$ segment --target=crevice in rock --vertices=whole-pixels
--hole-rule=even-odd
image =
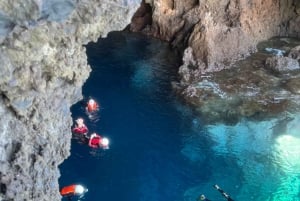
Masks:
[[[11,147],[11,152],[9,158],[9,162],[12,163],[17,157],[17,155],[21,149],[22,145],[20,142],[14,141],[13,140]]]
[[[184,26],[174,34],[170,41],[171,44],[173,48],[175,48],[180,51],[182,56],[184,50],[188,45],[189,40],[191,35],[195,28],[195,26],[202,20],[200,20],[193,24],[186,24],[185,22]]]
[[[31,154],[30,156],[31,160],[31,166],[33,167],[36,161],[36,155],[35,154]]]
[[[15,172],[19,172],[23,169],[19,166],[21,165],[15,164],[14,167]]]
[[[126,30],[129,30],[133,32],[138,32],[144,30],[147,26],[151,26],[152,24],[152,8],[150,4],[146,3],[145,4],[145,0],[143,0],[140,5],[140,6],[133,16],[131,22],[126,28]]]
[[[38,130],[38,126],[35,124],[32,125],[33,130],[37,131]]]
[[[169,6],[171,10],[174,10],[176,7],[175,2],[176,4],[175,0],[170,0]]]
[[[230,0],[226,6],[225,7],[225,14],[226,12],[225,20],[225,24],[229,27],[236,27],[241,25],[240,22],[240,4],[238,0]]]
[[[37,154],[38,152],[38,155],[43,156],[43,147],[40,145],[39,144],[38,150]]]
[[[34,109],[30,112],[29,117],[31,119],[35,116],[36,112],[36,109]]]
[[[20,115],[19,114],[17,110],[11,105],[10,104],[10,100],[6,94],[6,93],[2,91],[1,93],[0,91],[0,95],[6,106],[6,107],[17,119],[22,121],[23,120],[25,119]]]
[[[5,194],[7,190],[6,184],[2,183],[0,183],[0,192],[3,194]],[[1,178],[1,174],[0,176]]]

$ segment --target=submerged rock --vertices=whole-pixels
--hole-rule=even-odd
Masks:
[[[201,74],[198,70],[187,66],[181,67],[179,72],[183,74],[180,85],[176,89],[180,96],[184,96],[184,101],[192,106],[195,110],[206,122],[210,123],[223,122],[229,124],[233,124],[238,123],[242,118],[257,119],[266,119],[278,115],[287,111],[294,112],[299,111],[300,106],[299,95],[299,85],[300,77],[299,64],[297,60],[289,57],[279,56],[272,56],[272,53],[265,53],[263,47],[261,52],[256,53],[244,60],[239,62],[232,68],[216,72]],[[286,49],[293,50],[286,43],[282,43]],[[266,60],[276,62],[265,65]],[[271,41],[278,41],[281,39],[272,39]],[[188,76],[193,74],[194,77]]]
[[[292,78],[288,80],[283,83],[283,87],[287,88],[286,89],[294,94],[300,95],[300,77],[296,77],[298,78]]]
[[[222,121],[236,122],[242,117],[266,117],[271,114],[282,111],[291,103],[293,108],[296,98],[296,88],[292,88],[288,78],[297,77],[299,67],[297,50],[291,50],[293,39],[285,38],[267,45],[262,48],[256,45],[260,42],[275,36],[300,37],[300,31],[299,27],[300,17],[299,11],[300,5],[298,0],[286,1],[280,4],[276,1],[268,0],[245,1],[237,0],[214,1],[208,0],[190,0],[186,1],[178,0],[171,1],[165,0],[144,0],[144,5],[151,6],[152,19],[151,23],[144,20],[145,27],[142,31],[170,42],[175,47],[183,52],[183,64],[179,67],[180,82],[173,85],[186,102],[211,122]],[[246,58],[258,50],[264,50],[259,54],[252,56],[250,60],[236,64],[236,62]],[[268,59],[266,67],[266,58],[273,56],[269,53],[282,55]],[[273,75],[269,75],[268,71],[273,71]],[[142,19],[138,16],[133,21]],[[213,74],[213,72],[222,71],[222,72]]]
[[[288,57],[292,58],[293,59],[298,60],[300,63],[300,46],[296,46],[295,48],[291,49],[288,55]]]
[[[287,57],[280,56],[276,56],[274,57],[268,58],[266,61],[266,67],[272,71],[279,73],[282,72],[286,72],[295,70],[299,70],[300,69],[299,62],[295,59]]]

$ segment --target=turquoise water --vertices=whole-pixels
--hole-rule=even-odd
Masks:
[[[211,186],[218,183],[234,200],[247,201],[251,200],[262,201],[296,201],[300,199],[300,116],[293,115],[287,122],[285,118],[259,122],[241,121],[236,126],[216,125],[204,125],[201,119],[196,118],[191,111],[178,102],[171,89],[171,81],[177,81],[177,68],[180,63],[180,58],[170,51],[167,45],[156,40],[133,34],[119,33],[111,33],[107,39],[102,39],[87,46],[88,61],[92,68],[92,73],[83,87],[84,100],[74,105],[71,109],[73,118],[83,117],[89,129],[109,138],[111,142],[110,149],[106,150],[95,150],[88,147],[84,142],[77,138],[72,138],[71,156],[60,166],[61,176],[59,183],[63,186],[73,183],[79,183],[90,189],[81,200],[92,201],[98,200],[113,201],[121,200],[126,201],[195,201],[200,194],[204,194],[213,201],[226,200]],[[85,113],[84,102],[89,96],[93,97],[101,104],[101,108],[97,115],[91,116]]]

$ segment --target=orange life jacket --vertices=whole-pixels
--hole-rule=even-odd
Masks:
[[[71,185],[63,187],[60,191],[60,193],[62,196],[66,196],[75,195],[75,191],[76,185]]]

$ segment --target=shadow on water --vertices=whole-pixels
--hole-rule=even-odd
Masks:
[[[71,109],[73,118],[83,117],[90,132],[96,132],[110,139],[110,150],[97,150],[89,148],[83,139],[73,136],[71,148],[72,155],[60,166],[61,176],[59,182],[61,187],[73,183],[79,183],[90,189],[81,200],[92,201],[98,200],[115,201],[147,201],[151,200],[160,201],[195,201],[198,196],[203,193],[211,200],[220,201],[225,199],[211,186],[217,183],[236,200],[286,201],[298,199],[300,184],[299,164],[300,150],[297,145],[300,138],[299,130],[300,120],[299,116],[279,121],[275,120],[256,122],[242,120],[238,123],[230,126],[222,124],[212,125],[204,125],[202,119],[197,118],[187,109],[177,102],[171,88],[171,82],[175,81],[180,60],[178,56],[171,52],[166,44],[157,40],[134,34],[116,32],[109,34],[108,38],[100,40],[96,43],[90,43],[87,47],[88,61],[92,68],[92,73],[83,87],[84,100],[91,96],[102,105],[95,119],[86,114],[84,101],[73,105]],[[284,192],[286,197],[281,196]]]

